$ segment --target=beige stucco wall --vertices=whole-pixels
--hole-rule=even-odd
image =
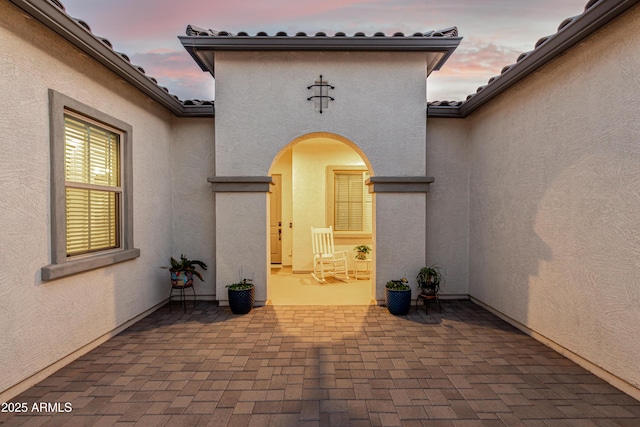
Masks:
[[[468,121],[460,119],[439,119],[429,118],[427,140],[427,175],[434,177],[435,181],[430,186],[430,191],[427,196],[426,226],[427,258],[427,265],[437,265],[443,269],[445,284],[440,291],[446,296],[465,296],[469,294],[468,284],[469,280],[468,269],[469,245],[469,160],[470,146]]]
[[[3,230],[0,240],[0,263],[3,271],[0,280],[0,393],[75,351],[156,305],[168,297],[167,271],[160,269],[172,252],[171,174],[167,172],[172,166],[170,115],[131,87],[33,20],[26,17],[7,2],[0,2],[0,121],[0,140],[2,164],[0,175],[0,220]],[[41,282],[40,268],[50,263],[50,185],[48,89],[51,88],[133,126],[133,177],[134,245],[141,250],[141,256],[131,261],[49,282]]]
[[[170,168],[172,179],[172,253],[175,258],[184,252],[188,258],[203,261],[208,267],[207,271],[201,271],[205,282],[196,281],[196,292],[199,299],[214,299],[216,294],[215,285],[215,212],[214,207],[215,197],[206,178],[214,175],[214,118],[173,118],[172,123],[172,138]]]
[[[216,87],[216,174],[220,176],[266,176],[275,158],[284,147],[307,134],[330,133],[350,141],[368,162],[368,166],[374,176],[424,176],[426,168],[425,125],[426,91],[426,55],[419,53],[343,52],[217,52],[215,57]],[[225,285],[237,279],[240,265],[253,271],[258,284],[266,282],[267,240],[263,238],[266,228],[264,210],[267,195],[246,193],[242,194],[216,196],[216,236],[218,261],[225,260],[217,271],[217,291],[221,296]],[[415,273],[425,264],[425,194],[376,194],[376,226],[378,231],[376,248],[376,264],[378,299],[382,301],[384,284],[387,280]],[[306,88],[321,75],[336,88],[329,94],[335,98],[321,114],[307,98],[314,93]],[[237,221],[238,215],[228,217],[229,222],[221,220],[220,212],[232,208],[234,202],[243,205],[243,221]],[[237,242],[264,250],[235,255]],[[240,199],[254,201],[244,206]]]
[[[424,159],[426,88],[426,71],[425,54],[416,53],[308,52],[218,52],[215,59],[216,83],[216,171],[220,176],[255,175],[266,175],[278,152],[296,138],[313,132],[331,132],[353,141],[370,159],[375,175],[424,175],[425,169]],[[335,99],[321,115],[308,98],[314,92],[306,88],[315,82],[320,74],[336,89],[329,92]],[[407,156],[408,148],[412,149],[412,156]]]
[[[640,196],[638,189],[640,180],[640,85],[637,80],[640,67],[640,34],[637,30],[640,9],[636,8],[487,105],[471,117],[470,232],[470,295],[635,387],[640,387],[640,340],[636,339],[640,324]]]

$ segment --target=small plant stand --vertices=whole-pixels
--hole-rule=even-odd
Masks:
[[[179,301],[182,306],[185,313],[186,313],[186,300],[185,289],[192,288],[193,296],[194,310],[196,305],[196,297],[195,288],[193,287],[193,283],[189,283],[184,285],[172,285],[169,301],[169,308],[171,313],[171,308],[173,297],[174,290],[178,291]]]
[[[428,307],[431,300],[435,300],[437,302],[438,308],[439,313],[441,313],[441,306],[437,293],[430,294],[420,293],[416,299],[416,311],[418,307],[418,301],[422,300],[424,302],[425,310],[425,314],[429,315],[428,314]]]
[[[371,276],[372,260],[370,259],[361,259],[355,258],[354,261],[354,275],[356,280],[358,280],[358,274],[365,274],[369,279]],[[360,269],[359,267],[361,266],[364,265],[364,269]]]

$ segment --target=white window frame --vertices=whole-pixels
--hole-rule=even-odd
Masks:
[[[372,231],[339,231],[335,229],[335,192],[334,188],[335,184],[335,175],[341,173],[349,173],[353,174],[355,172],[367,173],[368,169],[362,165],[348,166],[350,165],[332,165],[327,167],[326,176],[326,180],[327,208],[326,212],[327,224],[334,227],[334,237],[339,238],[372,238]],[[363,179],[364,191],[368,193],[368,189]],[[363,212],[363,222],[365,219],[365,212]],[[373,227],[373,211],[372,213],[372,229]],[[373,199],[372,201],[372,211],[373,209]]]
[[[132,126],[51,89],[49,93],[50,127],[51,188],[51,264],[41,268],[42,280],[51,280],[133,259],[140,256],[140,250],[135,248],[133,242],[132,131]],[[86,121],[104,125],[106,129],[116,130],[120,134],[121,168],[121,186],[120,247],[74,256],[67,256],[66,233],[66,196],[65,173],[65,127],[64,118],[65,114],[70,114]]]

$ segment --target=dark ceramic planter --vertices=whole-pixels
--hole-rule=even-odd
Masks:
[[[255,298],[255,286],[253,286],[249,289],[239,290],[228,289],[229,306],[231,310],[234,314],[246,314],[250,312],[253,307]]]
[[[394,315],[406,315],[409,311],[411,304],[411,290],[391,290],[385,287],[386,291],[386,301],[387,307],[390,313]]]
[[[173,287],[190,287],[193,283],[193,272],[189,271],[176,271],[172,269],[170,270],[171,276],[171,282]]]

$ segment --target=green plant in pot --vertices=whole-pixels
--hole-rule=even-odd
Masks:
[[[421,293],[427,295],[434,295],[438,293],[440,289],[440,287],[444,285],[443,269],[435,265],[428,267],[423,267],[419,272],[416,278]]]
[[[391,280],[386,283],[385,291],[386,303],[389,312],[394,315],[406,315],[409,311],[411,304],[411,289],[406,278],[395,280]]]
[[[204,281],[202,274],[196,269],[199,267],[206,271],[207,267],[204,262],[197,260],[190,260],[182,253],[179,260],[172,257],[170,259],[171,266],[169,268],[171,275],[172,286],[185,287],[192,286],[193,282],[193,276],[197,277],[202,281]]]
[[[369,254],[371,253],[372,249],[370,246],[366,245],[359,245],[354,248],[354,251],[356,251],[356,255],[355,258],[361,260],[365,260],[367,259]]]
[[[250,312],[253,307],[255,299],[255,287],[252,282],[252,279],[243,279],[240,281],[226,286],[228,290],[229,307],[234,314],[246,314]]]

